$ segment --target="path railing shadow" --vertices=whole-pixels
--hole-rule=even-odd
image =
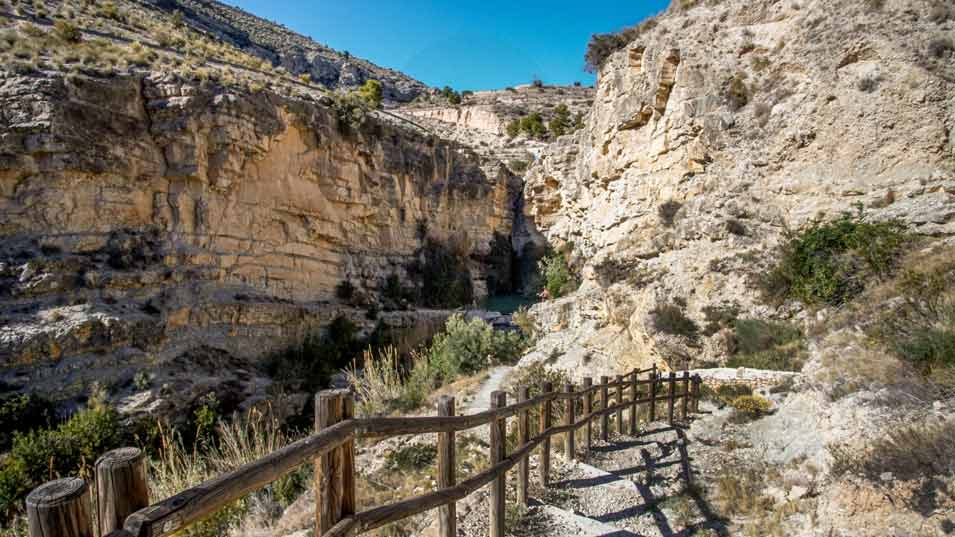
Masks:
[[[688,446],[690,441],[687,437],[684,424],[667,427],[660,427],[642,432],[636,437],[626,438],[604,445],[593,447],[592,452],[605,454],[639,447],[640,464],[613,470],[605,470],[611,476],[565,480],[555,485],[571,488],[582,488],[610,483],[622,479],[629,479],[634,483],[643,501],[640,505],[629,506],[614,512],[592,518],[601,522],[612,524],[619,521],[651,514],[655,525],[662,537],[688,537],[706,529],[711,529],[720,537],[730,537],[725,519],[715,512],[705,496],[702,488],[694,484],[693,460],[689,454]],[[696,508],[700,520],[681,528],[675,528],[660,505],[670,498],[684,495]],[[675,479],[682,483],[678,493],[659,497],[653,491],[654,485],[673,479],[660,474],[659,470],[670,468],[679,465],[679,471]],[[652,435],[672,435],[672,439],[664,441],[646,439]],[[657,454],[653,454],[649,448],[657,445]]]

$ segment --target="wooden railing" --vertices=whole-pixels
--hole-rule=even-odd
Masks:
[[[456,536],[455,502],[490,483],[490,537],[503,537],[506,473],[518,464],[517,499],[523,506],[528,503],[529,455],[540,446],[540,485],[548,486],[552,436],[561,435],[564,456],[577,460],[576,433],[584,428],[583,454],[590,452],[598,418],[601,440],[609,440],[612,420],[618,434],[637,434],[640,405],[647,405],[647,421],[656,421],[658,403],[665,403],[667,421],[675,423],[678,400],[681,419],[698,410],[701,380],[685,372],[679,377],[673,372],[662,378],[655,367],[618,376],[614,381],[602,376],[599,385],[585,377],[581,390],[569,383],[558,392],[549,382],[543,385],[541,394],[531,399],[529,386],[518,387],[516,403],[508,405],[505,391],[492,392],[489,410],[471,415],[456,416],[454,397],[444,396],[437,403],[438,416],[354,418],[352,395],[346,390],[328,390],[316,394],[315,434],[239,468],[149,506],[144,459],[136,448],[124,448],[103,456],[96,464],[99,529],[95,534],[107,537],[162,537],[184,529],[307,462],[314,462],[317,536],[352,536],[438,507],[440,536]],[[354,442],[357,437],[383,437],[434,432],[438,436],[437,491],[357,512]],[[65,537],[93,537],[89,488],[81,479],[69,478],[48,483],[32,491],[26,500],[31,537],[58,535]],[[457,484],[455,478],[455,432],[489,424],[489,468]],[[506,419],[517,416],[517,446],[512,453],[506,453]],[[553,404],[564,404],[562,425],[553,425]],[[538,432],[531,437],[530,410],[539,407]],[[579,402],[583,415],[575,416]]]

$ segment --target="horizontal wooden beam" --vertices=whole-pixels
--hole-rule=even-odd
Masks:
[[[336,448],[352,437],[356,424],[355,419],[338,423],[316,434],[288,445],[238,469],[217,477],[129,515],[124,524],[124,529],[136,537],[159,537],[171,534],[199,520],[247,494],[271,483],[295,468]]]

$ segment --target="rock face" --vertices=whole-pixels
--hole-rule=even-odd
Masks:
[[[0,98],[3,104],[0,180],[0,361],[7,388],[25,387],[67,398],[83,393],[94,380],[123,392],[138,369],[161,371],[184,405],[191,385],[240,383],[245,394],[261,393],[261,381],[251,371],[258,357],[285,346],[341,314],[361,321],[365,305],[375,303],[387,276],[396,273],[404,283],[415,280],[408,272],[427,239],[448,245],[467,259],[477,296],[483,295],[487,278],[510,268],[492,263],[492,245],[510,237],[520,183],[501,165],[489,175],[476,155],[446,141],[370,117],[357,129],[342,124],[331,102],[299,101],[262,92],[252,94],[210,84],[188,83],[169,75],[133,75],[110,78],[6,75],[0,82]],[[336,300],[336,286],[347,280],[356,287],[348,305]],[[415,314],[393,313],[389,322],[405,323]]]
[[[422,97],[412,103],[399,107],[396,112],[428,127],[444,137],[469,146],[479,153],[489,158],[507,163],[522,162],[526,165],[538,157],[548,144],[542,140],[532,139],[523,135],[512,138],[507,135],[506,128],[509,123],[531,113],[539,113],[546,124],[554,115],[554,109],[560,105],[566,106],[573,121],[578,114],[583,118],[589,111],[593,101],[594,89],[590,87],[576,86],[523,85],[502,90],[480,91],[465,95],[460,105],[451,105],[439,94]]]
[[[580,345],[614,351],[623,369],[665,359],[698,362],[723,357],[718,337],[708,338],[700,348],[652,328],[651,310],[673,302],[702,325],[705,307],[735,306],[745,315],[773,315],[757,299],[752,276],[766,267],[783,233],[822,215],[834,216],[863,206],[868,219],[900,218],[918,233],[939,236],[955,233],[955,56],[941,44],[952,31],[953,21],[932,17],[933,2],[886,1],[880,10],[864,2],[817,1],[799,5],[769,1],[704,3],[687,10],[672,8],[625,48],[611,55],[599,71],[594,104],[586,128],[550,147],[526,175],[525,214],[550,243],[572,243],[584,280],[575,300],[539,305],[537,312],[562,352]],[[923,38],[910,40],[914,30]]]
[[[375,79],[382,83],[385,100],[401,102],[410,101],[427,89],[426,85],[400,72],[379,66],[344,52],[339,52],[277,24],[256,16],[241,9],[212,0],[144,0],[144,3],[166,11],[181,11],[183,22],[205,33],[210,34],[247,52],[260,57],[275,65],[279,65],[295,75],[307,74],[314,81],[333,89],[360,87],[366,80]]]

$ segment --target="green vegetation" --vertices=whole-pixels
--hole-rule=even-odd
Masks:
[[[385,463],[388,468],[399,471],[407,471],[423,469],[433,464],[437,456],[437,447],[433,444],[411,444],[401,448],[387,453]]]
[[[907,364],[911,364],[920,375],[938,385],[955,388],[955,261],[949,257],[935,263],[925,262],[917,269],[904,270],[892,283],[898,298],[888,310],[881,313],[867,331],[870,336]]]
[[[265,371],[280,384],[289,386],[298,391],[313,392],[322,387],[326,386],[331,375],[348,366],[356,356],[360,354],[365,343],[357,337],[357,326],[346,318],[339,316],[332,321],[324,335],[309,334],[300,345],[292,347],[270,357],[265,363]]]
[[[357,91],[358,96],[372,109],[377,109],[381,108],[383,98],[382,85],[378,80],[370,79],[365,82]]]
[[[82,34],[76,26],[69,22],[61,20],[57,20],[54,24],[53,28],[53,32],[56,37],[66,43],[79,43],[82,39]]]
[[[724,92],[724,98],[729,107],[733,110],[736,111],[746,106],[749,102],[751,98],[751,91],[745,82],[746,74],[742,72],[739,72],[727,82]]]
[[[682,305],[677,303],[661,304],[652,310],[651,313],[654,329],[659,332],[685,337],[691,341],[695,341],[699,335],[699,328],[695,321],[694,321],[687,316]]]
[[[360,416],[384,415],[396,411],[411,411],[419,408],[436,388],[499,363],[510,363],[519,358],[526,346],[526,340],[521,334],[507,331],[497,331],[480,319],[465,320],[459,313],[448,318],[443,332],[436,335],[429,347],[413,351],[408,360],[403,360],[392,346],[377,353],[365,351],[360,368],[355,363],[345,374],[358,397],[357,409]]]
[[[543,280],[543,286],[547,293],[547,297],[553,299],[563,296],[572,292],[577,289],[578,283],[577,278],[571,269],[564,253],[558,252],[551,252],[543,257],[538,263],[538,270]]]
[[[54,423],[56,416],[55,405],[46,399],[33,394],[17,394],[3,397],[0,401],[0,452],[8,450],[12,445],[16,432],[24,433],[34,429],[48,428]]]
[[[626,28],[619,32],[592,35],[588,44],[584,59],[585,63],[585,68],[588,72],[595,73],[601,68],[606,60],[615,52],[624,48],[641,35],[651,30],[657,26],[656,20],[651,18],[635,26]]]
[[[7,518],[20,511],[23,499],[28,492],[48,480],[73,475],[88,475],[93,462],[102,454],[121,445],[122,438],[119,425],[119,417],[115,410],[98,403],[78,412],[69,419],[53,428],[36,427],[26,432],[14,431],[10,450],[0,461],[0,513]],[[23,408],[29,412],[36,410],[27,405]]]
[[[729,404],[734,408],[734,418],[738,421],[750,421],[761,417],[767,414],[770,410],[772,405],[767,399],[757,395],[744,395],[734,398]]]
[[[444,86],[444,88],[440,91],[440,95],[447,100],[450,104],[454,105],[458,105],[462,103],[462,98],[461,94],[449,86]]]
[[[674,200],[668,200],[660,205],[657,209],[659,219],[665,227],[672,227],[676,221],[676,217],[682,207],[681,203]]]
[[[448,382],[461,375],[471,374],[497,363],[509,363],[519,358],[525,344],[523,337],[519,334],[508,331],[496,331],[487,323],[479,319],[466,320],[460,315],[455,314],[447,320],[444,331],[435,337],[428,351],[429,364],[438,380],[444,383]]]
[[[799,329],[789,324],[755,319],[736,319],[734,323],[733,354],[726,363],[727,367],[744,367],[785,371],[801,371],[805,356],[805,344],[803,335]]]
[[[846,214],[831,222],[816,221],[797,233],[792,233],[781,248],[779,261],[759,283],[765,299],[778,304],[788,299],[796,299],[810,305],[840,305],[860,293],[869,282],[883,279],[891,274],[910,237],[901,223],[893,221],[883,222],[868,222],[861,213],[856,217]]]
[[[569,110],[565,104],[559,104],[554,110],[554,115],[548,124],[548,128],[553,136],[556,138],[572,131],[574,125],[572,124]]]
[[[514,137],[523,134],[532,138],[544,138],[547,134],[547,128],[544,123],[542,116],[539,112],[532,112],[522,117],[511,121],[506,127],[506,131],[509,136]]]

